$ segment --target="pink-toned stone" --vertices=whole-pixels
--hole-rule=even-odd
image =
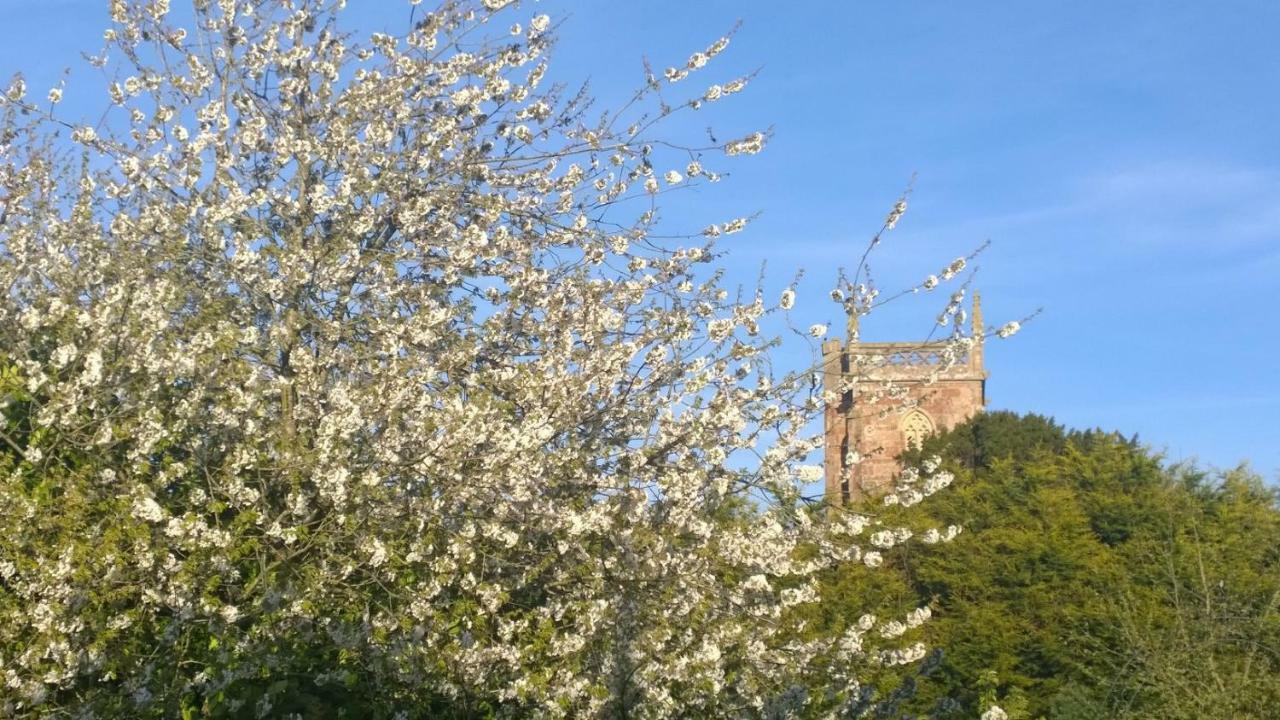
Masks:
[[[941,343],[852,343],[845,345],[836,339],[824,343],[824,390],[830,395],[837,393],[846,378],[857,377],[857,384],[826,404],[824,416],[826,498],[839,505],[884,490],[900,471],[896,458],[907,447],[908,435],[943,431],[965,421],[984,408],[986,372],[983,366],[980,304],[974,296],[974,336],[979,340],[967,356],[943,370],[937,360],[944,347]],[[860,456],[860,461],[847,466],[845,460],[851,448]],[[899,389],[899,398],[882,397],[891,386]]]

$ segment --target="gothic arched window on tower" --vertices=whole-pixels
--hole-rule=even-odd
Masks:
[[[934,432],[934,424],[927,414],[918,409],[913,409],[904,418],[901,425],[906,447],[920,447],[925,439]]]

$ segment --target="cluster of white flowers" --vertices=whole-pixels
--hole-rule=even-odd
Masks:
[[[958,333],[965,320],[967,315],[963,306],[965,298],[966,290],[962,287],[951,294],[948,303],[945,307],[939,314],[936,321],[939,326],[945,326],[954,321]]]
[[[932,612],[928,606],[921,606],[909,612],[903,621],[892,620],[879,625],[879,634],[885,638],[898,638],[910,630],[920,627],[932,617]]]
[[[894,229],[905,213],[907,208],[907,204],[905,198],[897,201],[886,218],[884,224],[885,229],[890,230]]]
[[[955,525],[950,525],[941,531],[935,528],[930,528],[919,536],[921,541],[927,544],[936,544],[942,542],[949,542],[953,540],[962,532],[962,527]]]
[[[942,269],[938,274],[930,274],[926,278],[915,290],[921,290],[929,291],[935,289],[943,282],[951,280],[964,270],[967,264],[967,258],[961,257],[955,260]]]
[[[749,222],[747,218],[737,218],[727,222],[722,225],[718,224],[713,224],[703,229],[702,234],[709,238],[714,238],[739,232],[745,228]]]
[[[885,494],[882,500],[885,505],[899,505],[907,507],[917,504],[926,498],[947,487],[954,481],[954,475],[948,471],[940,469],[941,461],[936,455],[925,460],[921,468],[906,467],[898,477],[892,490]]]
[[[904,542],[909,539],[913,535],[912,531],[906,528],[897,528],[892,530],[883,530],[872,534],[870,538],[870,542],[877,547],[883,549],[887,549]]]
[[[796,476],[799,481],[804,482],[813,482],[824,478],[824,470],[822,466],[818,465],[801,465],[796,470]]]
[[[765,137],[763,133],[755,132],[743,138],[729,142],[724,146],[724,150],[727,155],[751,155],[759,153],[763,150],[765,143]]]
[[[19,102],[26,96],[26,84],[24,79],[19,75],[14,77],[5,92],[5,98],[12,102]]]
[[[791,288],[787,288],[781,295],[779,301],[779,306],[784,310],[789,310],[794,307],[796,296],[795,290]]]
[[[727,83],[710,85],[702,96],[701,101],[709,102],[713,102],[728,96],[742,91],[747,85],[749,81],[747,78],[740,78]],[[700,104],[699,100],[694,102]]]
[[[961,257],[956,259],[940,272],[943,280],[950,280],[963,271],[967,264],[967,258]]]
[[[693,53],[682,68],[670,67],[665,70],[664,75],[668,81],[674,83],[684,79],[692,72],[706,67],[712,58],[719,54],[728,47],[730,39],[727,35],[718,39],[711,45],[704,50]]]
[[[0,632],[25,646],[4,660],[5,696],[49,714],[110,716],[141,709],[176,716],[183,693],[212,700],[232,688],[261,687],[260,711],[278,709],[276,682],[344,683],[349,666],[365,673],[389,706],[426,697],[494,699],[516,715],[593,717],[643,707],[650,716],[714,716],[794,697],[802,668],[820,668],[831,687],[852,688],[866,662],[911,663],[922,649],[877,647],[848,662],[867,634],[798,643],[805,622],[795,608],[818,601],[815,573],[844,561],[880,566],[881,552],[912,536],[849,513],[813,514],[803,500],[804,484],[822,478],[809,425],[821,402],[805,371],[775,375],[759,325],[768,311],[762,289],[739,301],[704,269],[715,247],[669,247],[652,231],[660,186],[718,180],[677,140],[658,135],[666,118],[695,105],[663,103],[654,81],[619,116],[588,124],[581,102],[542,87],[552,19],[542,14],[481,39],[492,12],[512,13],[510,0],[446,2],[403,33],[358,37],[342,29],[342,3],[199,1],[189,41],[161,1],[113,0],[104,56],[111,113],[102,124],[74,129],[75,154],[51,140],[62,126],[14,80],[0,103],[0,190],[6,218],[0,230],[0,370],[16,372],[33,428],[0,485],[6,593]],[[667,73],[673,81],[710,64],[730,43],[726,36]],[[760,153],[767,136],[757,132],[723,146],[728,156]],[[869,312],[877,291],[861,284],[841,290],[841,300]],[[743,90],[744,77],[689,99],[712,100]],[[741,218],[708,227],[708,238],[744,230]],[[924,496],[946,485],[940,474],[914,486]],[[280,647],[322,648],[317,655],[281,653]],[[793,309],[797,291],[788,287],[777,305]]]
[[[980,720],[1008,720],[1008,715],[1002,708],[997,705],[993,705],[981,714]]]
[[[882,664],[888,666],[904,665],[917,662],[925,657],[928,652],[927,647],[922,643],[916,643],[908,647],[882,651],[878,657],[878,661]]]

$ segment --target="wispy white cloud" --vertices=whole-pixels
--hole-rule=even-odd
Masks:
[[[1143,165],[1117,168],[1087,177],[1085,182],[1100,202],[1148,204],[1173,200],[1200,204],[1227,201],[1240,197],[1280,189],[1277,176],[1261,169],[1195,160],[1162,160]]]
[[[1273,257],[1280,244],[1280,170],[1190,159],[1165,159],[1142,164],[1101,169],[1060,179],[1055,200],[1038,206],[947,220],[920,232],[945,234],[951,237],[979,234],[1006,239],[1003,251],[1024,249],[1031,255],[1054,254],[1045,244],[1070,238],[1071,246],[1109,255],[1159,258],[1152,253],[1168,252],[1180,256],[1210,257],[1228,264],[1253,263]]]
[[[1039,205],[992,213],[942,217],[930,211],[925,199],[890,242],[904,236],[911,245],[930,249],[939,246],[953,247],[958,240],[1003,236],[1007,238],[1055,236],[1064,225],[1089,231],[1079,241],[1104,241],[1109,245],[1166,245],[1214,241],[1219,247],[1280,238],[1280,171],[1190,159],[1165,159],[1142,164],[1099,169],[1056,179],[1057,187],[1043,189],[1054,200]],[[855,243],[846,237],[804,238],[786,245],[791,252],[816,255],[845,251]]]

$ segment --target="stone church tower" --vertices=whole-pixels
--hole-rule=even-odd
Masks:
[[[829,501],[840,505],[887,488],[900,470],[895,458],[910,445],[918,444],[925,436],[956,426],[984,408],[986,372],[983,363],[983,332],[980,298],[974,293],[972,315],[974,346],[946,368],[944,356],[949,347],[943,342],[842,343],[839,339],[823,343],[824,392],[829,397],[824,414],[825,448],[825,493]],[[855,453],[855,462],[851,465],[846,462]],[[836,402],[829,402],[832,394],[838,394]]]

